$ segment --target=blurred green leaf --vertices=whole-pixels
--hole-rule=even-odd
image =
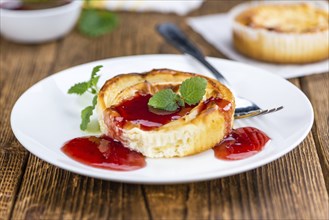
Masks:
[[[117,25],[118,21],[117,22],[117,18],[111,11],[93,9],[89,8],[90,9],[84,9],[81,14],[78,26],[81,33],[91,37],[97,37],[105,34],[113,30]]]

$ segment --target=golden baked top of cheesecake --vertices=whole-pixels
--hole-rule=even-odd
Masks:
[[[317,8],[305,3],[298,4],[266,4],[253,7],[245,10],[235,17],[235,21],[252,28],[259,29],[265,29],[271,31],[286,33],[312,33],[317,32],[324,31],[328,30],[329,26],[329,15],[327,11]]]

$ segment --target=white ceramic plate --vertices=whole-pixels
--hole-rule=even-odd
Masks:
[[[273,107],[283,105],[284,109],[276,113],[248,119],[244,119],[235,121],[235,127],[248,126],[256,127],[268,134],[271,140],[260,153],[246,159],[234,161],[225,161],[216,159],[212,149],[196,155],[182,158],[164,159],[147,159],[147,166],[140,170],[124,172],[107,170],[91,167],[80,163],[66,156],[61,150],[62,144],[73,138],[88,135],[79,129],[81,109],[90,104],[89,97],[80,97],[67,94],[68,88],[78,82],[88,80],[93,67],[97,65],[103,65],[102,74],[99,85],[103,84],[107,79],[121,73],[139,72],[148,71],[154,68],[167,68],[204,74],[211,77],[208,71],[196,62],[188,57],[181,55],[144,55],[116,58],[98,61],[74,67],[53,75],[39,82],[26,91],[17,101],[12,111],[11,118],[11,124],[13,132],[22,145],[29,151],[38,157],[54,165],[79,174],[97,178],[123,182],[157,184],[190,182],[213,179],[240,173],[266,164],[284,155],[298,145],[306,136],[310,130],[313,122],[313,111],[310,102],[300,90],[284,79],[261,69],[231,61],[214,58],[208,58],[210,62],[222,72],[239,94],[252,100],[264,108]]]

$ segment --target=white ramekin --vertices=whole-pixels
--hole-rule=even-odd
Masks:
[[[33,10],[23,10],[19,11],[3,9],[0,9],[0,33],[3,37],[15,42],[24,43],[40,43],[53,40],[62,37],[72,30],[78,19],[82,8],[83,0],[74,0],[65,5],[47,9]],[[0,1],[1,3],[6,1]]]

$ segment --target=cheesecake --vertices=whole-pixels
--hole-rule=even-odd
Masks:
[[[199,153],[212,148],[224,138],[231,131],[233,124],[235,105],[234,97],[231,91],[225,86],[216,80],[197,74],[167,69],[155,69],[148,72],[120,74],[106,81],[98,93],[97,108],[100,126],[102,133],[114,139],[119,141],[126,147],[130,149],[141,153],[145,156],[151,158],[161,158],[182,157]],[[154,109],[148,105],[148,100],[157,92],[165,89],[169,89],[178,94],[180,86],[184,80],[197,76],[204,78],[207,82],[205,94],[200,102],[193,105],[188,105],[182,106],[174,112],[167,112],[163,110]]]
[[[267,2],[245,3],[237,6],[231,10],[231,15],[233,22],[233,44],[236,50],[244,55],[259,60],[274,63],[279,63],[286,64],[290,63],[301,64],[320,61],[329,58],[329,23],[328,4],[322,7],[311,2],[291,2],[287,3],[281,1],[277,2]]]

